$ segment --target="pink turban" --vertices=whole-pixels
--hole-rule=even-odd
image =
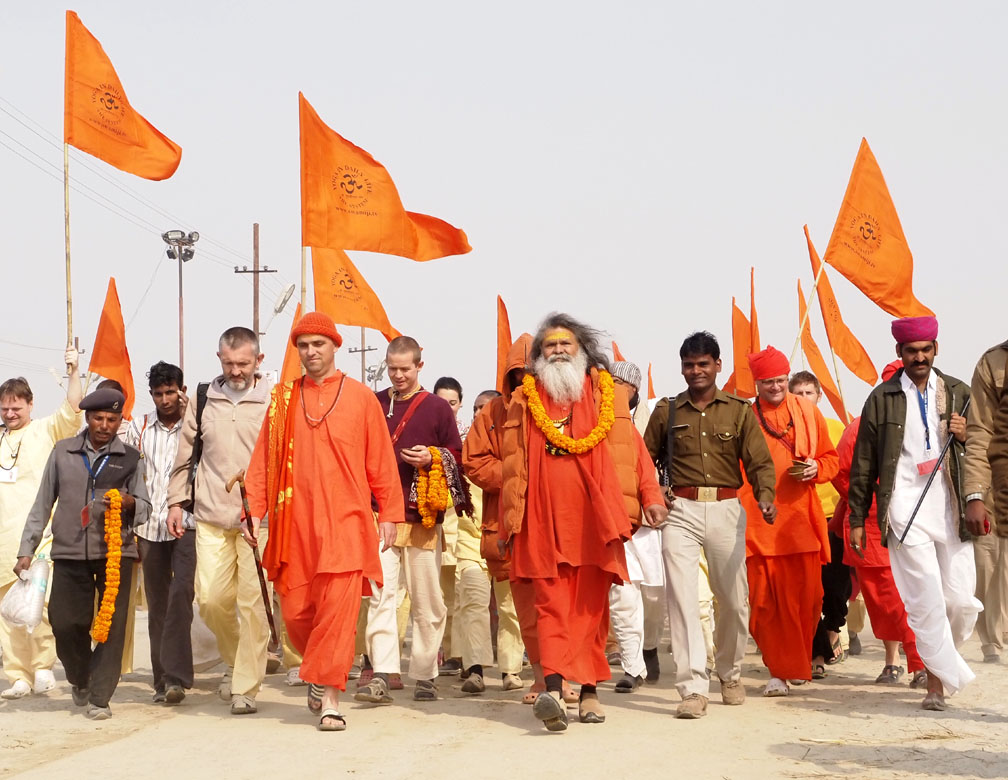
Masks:
[[[891,332],[896,342],[900,344],[925,341],[933,341],[937,339],[938,331],[938,322],[934,316],[922,316],[918,317],[907,317],[892,321]]]
[[[768,347],[760,352],[748,355],[748,364],[755,380],[763,380],[780,376],[787,376],[790,372],[790,365],[786,355],[772,346]]]

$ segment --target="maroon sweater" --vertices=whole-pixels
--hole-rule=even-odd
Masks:
[[[416,508],[409,505],[409,495],[415,472],[414,467],[402,461],[400,454],[402,450],[418,445],[442,447],[451,451],[457,462],[461,463],[462,444],[454,414],[447,401],[433,394],[425,394],[407,423],[394,447],[406,509],[406,521],[420,523],[421,518]],[[395,432],[413,400],[397,401],[394,405],[392,417],[388,417],[391,401],[389,390],[385,389],[375,392],[384,412],[390,436]],[[443,522],[443,512],[438,516],[437,523]]]

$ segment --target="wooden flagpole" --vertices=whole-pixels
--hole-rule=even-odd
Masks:
[[[65,267],[67,311],[67,347],[73,346],[72,298],[70,254],[70,220],[68,160],[69,160],[68,144],[64,142],[64,176],[65,236]]]
[[[816,275],[812,289],[807,302],[805,315],[802,319],[794,345],[791,353],[789,362],[794,362],[795,357],[799,348],[802,334],[807,323],[811,309],[813,296],[815,296],[817,291],[817,287],[825,268],[825,263],[821,263],[819,271]]]
[[[848,425],[850,421],[850,413],[847,407],[842,388],[836,356],[831,344],[830,349],[834,367],[834,373],[841,402],[848,417],[848,419],[843,421],[845,425]]]

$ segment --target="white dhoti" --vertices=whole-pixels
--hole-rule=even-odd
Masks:
[[[916,637],[918,652],[927,669],[941,680],[947,695],[955,694],[976,677],[957,649],[971,634],[983,605],[975,597],[976,575],[972,543],[960,541],[949,523],[944,533],[937,534],[929,541],[897,548],[898,536],[890,529],[888,546],[893,577],[906,609],[908,623]]]
[[[664,582],[664,571],[661,553],[661,536],[658,530],[642,526],[624,546],[630,582],[612,586],[610,593],[610,621],[620,649],[621,666],[626,673],[634,677],[646,674],[642,650],[657,648],[665,616],[662,604]]]

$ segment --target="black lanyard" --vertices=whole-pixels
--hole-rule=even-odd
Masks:
[[[0,436],[0,440],[7,439],[7,446],[10,451],[12,458],[12,462],[10,467],[4,467],[0,462],[0,469],[7,471],[13,470],[16,466],[21,447],[23,443],[23,437],[19,442],[16,451],[10,444],[9,438],[10,440],[9,432],[5,430],[3,434]]]
[[[99,475],[108,462],[110,455],[107,453],[100,455],[96,458],[96,463],[100,461],[99,465],[93,469],[85,453],[81,452],[80,454],[89,475],[88,489],[90,492],[90,500],[94,502],[96,481]]]

